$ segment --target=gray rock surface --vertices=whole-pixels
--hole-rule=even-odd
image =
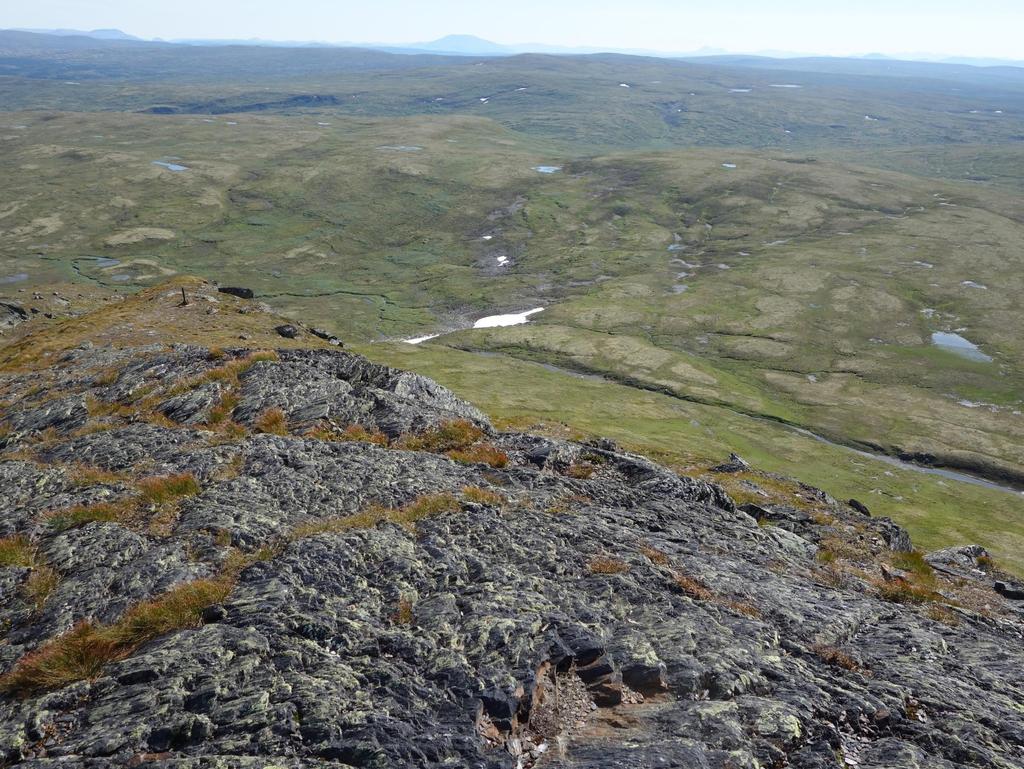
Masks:
[[[1024,624],[983,577],[967,587],[985,596],[988,608],[947,607],[955,621],[940,622],[928,608],[884,601],[865,573],[910,541],[892,521],[866,518],[818,492],[816,517],[791,508],[734,505],[721,489],[600,443],[588,445],[493,430],[483,414],[434,382],[338,351],[280,351],[279,360],[254,363],[233,383],[203,375],[224,363],[195,348],[72,351],[48,371],[0,375],[5,399],[27,394],[3,414],[10,452],[0,463],[0,536],[24,535],[61,580],[40,609],[29,604],[24,589],[32,568],[0,566],[0,672],[84,618],[111,624],[137,603],[183,583],[217,574],[232,553],[274,546],[271,555],[244,568],[226,601],[203,612],[205,624],[165,634],[106,666],[97,677],[48,692],[0,696],[0,765],[43,768],[149,766],[178,769],[300,767],[705,767],[712,769],[863,767],[885,768],[1024,767]],[[505,468],[461,464],[441,454],[303,437],[310,425],[375,427],[393,438],[456,419],[472,421],[510,458]],[[182,500],[168,532],[156,533],[142,520],[106,521],[55,531],[46,513],[134,494],[134,478],[191,472],[202,490]],[[392,522],[299,538],[287,536],[299,525],[356,513],[375,503],[394,508],[442,491],[459,497],[459,508],[404,527]],[[236,397],[231,418],[249,428],[270,408],[284,411],[290,434],[226,433],[207,426],[211,410],[228,391]],[[823,542],[845,537],[865,553],[861,570],[830,579],[817,554]],[[595,466],[590,478],[571,477],[580,461]],[[82,482],[82,465],[109,473]]]

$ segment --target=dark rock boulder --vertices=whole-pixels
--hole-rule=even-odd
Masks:
[[[255,295],[252,289],[240,287],[232,287],[222,286],[217,289],[220,293],[222,293],[249,300],[253,299]]]
[[[296,339],[299,335],[299,329],[293,325],[289,324],[283,324],[275,327],[274,330],[278,335],[288,339]]]

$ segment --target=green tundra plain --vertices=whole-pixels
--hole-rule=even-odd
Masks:
[[[310,326],[323,326],[369,357],[431,375],[505,422],[605,435],[691,472],[702,472],[734,450],[762,469],[800,478],[904,523],[923,548],[979,541],[1012,570],[1024,565],[1024,447],[1024,74],[938,66],[932,76],[867,75],[614,56],[479,59],[390,55],[374,52],[107,46],[62,49],[59,66],[42,36],[0,32],[0,299],[22,304],[58,285],[77,312],[74,286],[90,296],[126,293],[183,273],[253,289],[260,300]],[[873,459],[846,447],[972,473],[1006,488],[990,488]],[[480,317],[540,308],[527,325],[473,330]],[[933,334],[952,334],[977,346],[965,351],[935,344]],[[438,334],[419,346],[400,340]]]

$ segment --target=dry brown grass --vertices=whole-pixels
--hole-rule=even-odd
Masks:
[[[359,424],[348,425],[340,431],[328,424],[320,424],[311,428],[304,433],[304,437],[331,442],[361,442],[386,447],[389,443],[388,436],[374,426],[371,430]]]
[[[401,597],[392,618],[395,623],[401,625],[408,626],[412,625],[414,620],[413,605],[412,601],[406,597]]]
[[[913,605],[918,605],[932,602],[945,600],[942,596],[930,588],[917,585],[907,580],[897,579],[892,580],[876,579],[873,584],[879,598],[888,602]]]
[[[60,575],[52,568],[44,564],[39,564],[34,567],[22,587],[25,598],[33,607],[36,612],[41,611],[47,601],[60,582]]]
[[[165,476],[154,476],[142,479],[137,483],[137,487],[144,502],[155,505],[162,505],[179,500],[180,498],[192,496],[199,494],[201,490],[200,484],[192,473],[179,473]]]
[[[647,558],[653,563],[660,566],[666,566],[670,563],[670,559],[668,555],[654,547],[646,544],[644,544],[639,548],[639,552]]]
[[[673,584],[686,595],[695,600],[702,601],[708,601],[715,598],[715,594],[702,580],[686,574],[677,571],[673,573]]]
[[[587,570],[592,574],[600,574],[605,575],[625,573],[630,570],[630,566],[622,560],[606,555],[599,555],[591,558],[587,564]]]
[[[720,599],[718,602],[723,606],[735,612],[753,619],[759,619],[763,616],[761,611],[751,603],[734,599]]]
[[[67,633],[50,640],[35,651],[21,658],[10,672],[0,677],[0,691],[17,696],[25,696],[44,690],[59,688],[74,682],[96,678],[108,663],[127,657],[143,644],[160,636],[182,629],[199,626],[203,609],[225,599],[234,585],[231,579],[223,577],[218,579],[207,579],[179,585],[156,599],[134,606],[117,622],[107,626],[83,622]]]
[[[467,448],[447,451],[447,456],[462,464],[483,464],[498,469],[506,467],[509,459],[506,453],[489,443],[478,443]]]
[[[595,466],[588,462],[578,462],[570,465],[565,471],[565,475],[572,478],[583,480],[591,478],[596,470]]]
[[[484,435],[484,431],[468,420],[455,420],[442,423],[419,433],[403,435],[395,442],[398,448],[415,451],[427,451],[437,453],[443,453],[465,449],[480,440]]]
[[[127,476],[123,474],[105,470],[101,468],[82,464],[73,464],[65,468],[68,478],[75,486],[86,487],[100,485],[114,485],[126,482]]]
[[[24,535],[14,535],[0,539],[0,567],[21,567],[26,568],[34,565],[36,558],[36,548]]]
[[[282,409],[275,407],[263,411],[254,422],[254,427],[257,432],[284,436],[288,434],[288,425],[286,416]]]
[[[929,618],[940,623],[954,628],[960,625],[960,617],[948,607],[938,604],[933,604],[927,607],[926,613]]]
[[[290,540],[298,540],[326,533],[341,533],[356,529],[371,528],[381,522],[389,521],[411,529],[417,521],[447,512],[455,512],[462,508],[459,500],[452,494],[442,493],[422,496],[400,508],[390,508],[378,505],[373,505],[360,512],[351,515],[317,520],[295,527],[288,536]]]
[[[206,424],[211,427],[217,427],[222,426],[230,422],[234,411],[239,402],[239,397],[234,391],[229,391],[222,394],[217,404],[211,407],[207,415]]]
[[[475,486],[467,486],[462,488],[462,493],[465,499],[471,502],[488,506],[501,508],[507,503],[507,499],[501,494]]]
[[[840,649],[835,647],[821,644],[817,644],[811,647],[811,650],[817,657],[830,666],[852,671],[859,671],[862,667],[852,656]]]

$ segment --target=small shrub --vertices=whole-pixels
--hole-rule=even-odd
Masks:
[[[165,476],[156,476],[140,480],[137,484],[142,500],[154,505],[162,505],[172,502],[181,498],[198,494],[201,490],[200,484],[192,473],[181,473]]]
[[[484,431],[468,420],[455,420],[442,423],[417,434],[402,436],[397,443],[399,448],[416,451],[428,451],[438,453],[443,453],[467,448],[482,438]]]
[[[595,466],[588,462],[572,463],[565,471],[565,475],[572,478],[582,480],[591,478],[596,470]]]
[[[639,549],[640,553],[649,559],[653,563],[660,566],[667,566],[670,562],[669,556],[661,551],[649,545],[642,545]]]
[[[696,578],[682,573],[677,572],[673,574],[673,583],[686,595],[693,599],[701,601],[708,601],[715,597],[712,590],[702,581]]]
[[[214,347],[209,349],[206,356],[208,361],[214,361],[222,359],[226,357],[226,353],[222,348],[218,347]]]
[[[627,572],[631,569],[628,564],[620,560],[613,557],[601,555],[592,557],[587,564],[587,570],[593,574],[618,574]]]
[[[819,644],[817,644],[811,647],[811,651],[820,659],[827,664],[831,666],[841,668],[850,671],[858,671],[860,667],[859,663],[849,654],[835,647]]]
[[[504,496],[495,492],[475,486],[467,486],[462,489],[463,495],[468,501],[492,507],[503,507],[506,501]]]
[[[0,539],[0,567],[31,567],[35,562],[36,552],[34,547],[24,535],[15,535]]]
[[[464,449],[447,451],[447,456],[462,464],[484,464],[497,469],[504,468],[508,463],[508,455],[489,443],[479,443]]]
[[[288,434],[287,423],[286,417],[282,409],[275,407],[263,411],[256,419],[254,423],[254,427],[258,432],[263,433],[274,434],[283,436]]]
[[[976,566],[986,572],[994,570],[996,566],[994,559],[988,555],[981,555],[976,558]]]

